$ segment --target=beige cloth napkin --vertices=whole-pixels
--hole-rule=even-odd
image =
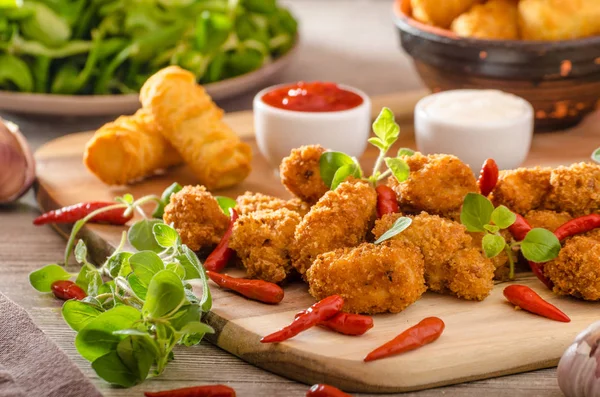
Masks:
[[[33,322],[27,313],[20,307],[0,293],[0,397],[103,397],[96,388],[68,358]]]

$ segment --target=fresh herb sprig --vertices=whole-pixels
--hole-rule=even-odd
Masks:
[[[400,149],[396,157],[385,157],[400,135],[400,127],[395,121],[392,111],[384,107],[372,125],[375,137],[369,138],[368,142],[379,149],[379,154],[370,177],[365,177],[362,169],[357,159],[342,152],[330,151],[323,153],[320,158],[320,170],[321,178],[328,187],[333,190],[341,183],[350,177],[365,180],[374,185],[393,174],[400,183],[409,178],[410,169],[403,157],[412,155],[415,151],[405,148]],[[384,162],[387,167],[386,171],[380,172]]]
[[[499,231],[509,228],[516,220],[516,215],[503,205],[494,208],[490,200],[482,195],[474,193],[468,193],[465,197],[460,216],[461,223],[466,227],[469,232],[481,232],[485,234],[482,240],[482,248],[486,258],[492,258],[498,255],[503,251],[507,253],[510,269],[509,278],[514,279],[515,269],[515,252],[520,249],[524,257],[528,260],[539,263],[546,262],[557,257],[561,247],[559,240],[552,232],[542,228],[533,228],[521,242],[507,243]]]
[[[78,352],[91,363],[92,367],[101,378],[113,384],[129,387],[142,382],[151,374],[159,375],[173,358],[173,349],[176,344],[193,345],[199,343],[205,334],[214,332],[210,326],[201,322],[202,315],[211,309],[212,301],[205,272],[195,253],[182,243],[177,231],[160,220],[145,218],[132,225],[128,232],[124,232],[120,244],[98,269],[89,262],[87,248],[82,240],[77,241],[74,251],[75,259],[82,266],[78,274],[71,274],[58,264],[51,264],[31,273],[30,282],[35,289],[42,292],[50,292],[52,283],[59,280],[75,279],[75,283],[86,292],[87,297],[81,301],[71,300],[64,303],[62,310],[63,318],[72,329],[78,332],[74,343]],[[178,185],[171,185],[161,197],[151,196],[135,200],[129,195],[118,198],[116,206],[132,211],[144,203],[155,201],[158,209],[153,213],[161,215],[172,194],[182,188]],[[201,297],[196,296],[189,281],[198,278],[203,285]],[[78,231],[93,215],[81,221],[73,228],[69,242],[74,242]],[[127,242],[136,249],[131,251],[124,249]]]

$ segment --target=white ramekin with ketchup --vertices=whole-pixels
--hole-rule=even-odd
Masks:
[[[316,82],[308,83],[301,82],[293,84],[282,84],[266,88],[256,95],[253,102],[254,122],[257,143],[261,152],[273,167],[277,168],[283,158],[289,155],[290,151],[303,145],[319,144],[327,149],[344,152],[351,156],[359,157],[365,151],[371,128],[371,105],[369,97],[363,92],[352,87],[332,83]]]

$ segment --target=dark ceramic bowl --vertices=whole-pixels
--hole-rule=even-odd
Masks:
[[[516,94],[531,102],[535,110],[536,131],[562,129],[578,123],[585,115],[600,106],[600,36],[573,40],[551,42],[547,41],[489,40],[462,38],[450,31],[423,24],[413,19],[409,0],[396,0],[394,7],[394,20],[399,33],[402,46],[407,53],[412,56],[417,70],[425,84],[433,91],[467,88],[478,88],[497,89]]]

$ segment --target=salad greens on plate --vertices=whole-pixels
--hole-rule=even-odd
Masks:
[[[256,70],[292,48],[296,41],[297,22],[287,9],[279,6],[275,0],[0,0],[0,90],[71,95],[78,94],[136,94],[148,77],[167,65],[177,65],[193,72],[200,83],[212,83]]]

